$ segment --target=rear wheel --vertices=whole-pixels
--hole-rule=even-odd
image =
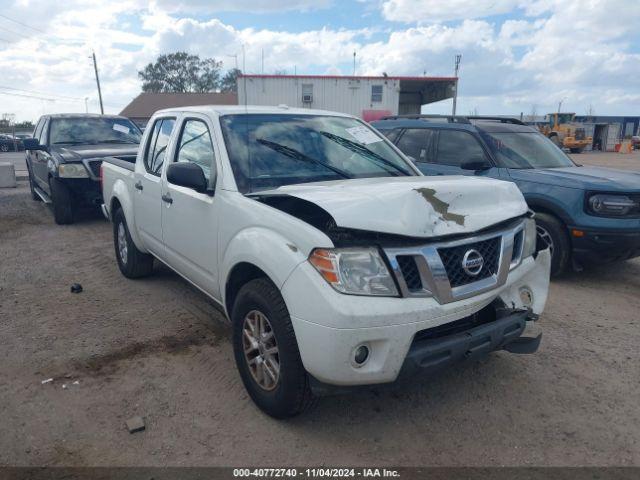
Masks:
[[[537,249],[541,250],[549,248],[551,255],[551,276],[556,277],[562,274],[568,267],[571,256],[571,246],[565,226],[558,219],[552,215],[544,213],[536,213],[535,217],[537,232]]]
[[[118,265],[122,274],[128,278],[138,278],[146,276],[152,273],[153,267],[153,256],[141,252],[132,241],[124,213],[122,209],[118,209],[114,215],[113,230],[115,253]]]
[[[287,308],[279,291],[271,281],[265,278],[260,278],[251,281],[241,288],[236,298],[232,313],[234,351],[237,367],[244,385],[252,399],[261,410],[277,419],[295,416],[308,408],[315,402],[310,389],[308,376],[302,364],[296,338]]]
[[[74,216],[71,192],[65,184],[56,178],[51,177],[49,181],[54,218],[55,222],[60,225],[73,223]]]

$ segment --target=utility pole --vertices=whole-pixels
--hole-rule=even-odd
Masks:
[[[456,54],[455,57],[455,75],[456,79],[455,81],[453,102],[452,111],[452,116],[456,115],[457,98],[458,92],[458,78],[459,66],[461,59],[462,54]]]
[[[355,76],[356,72],[356,51],[354,51],[353,54],[353,76]]]
[[[85,107],[86,114],[87,113],[89,113],[88,106],[88,97],[84,97]]]
[[[104,114],[103,102],[101,92],[99,77],[95,52],[92,52],[92,56],[93,60],[95,74],[97,85],[99,98],[101,114],[105,115]]]

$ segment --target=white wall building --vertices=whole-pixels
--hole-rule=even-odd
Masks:
[[[274,106],[284,104],[292,107],[321,109],[351,114],[369,121],[388,115],[409,114],[420,114],[422,105],[453,97],[455,89],[456,77],[396,77],[295,75],[240,75],[238,79],[238,104]]]

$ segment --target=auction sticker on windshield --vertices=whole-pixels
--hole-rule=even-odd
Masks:
[[[353,127],[345,129],[349,134],[359,142],[365,145],[382,141],[382,139],[376,135],[373,131],[364,126],[360,126],[356,127]]]
[[[115,123],[114,123],[112,129],[113,127],[113,130],[126,134],[128,134],[130,133],[130,129],[128,127]]]

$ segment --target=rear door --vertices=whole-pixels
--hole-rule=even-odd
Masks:
[[[162,259],[164,251],[162,240],[162,202],[161,198],[162,194],[161,175],[165,159],[171,146],[170,144],[171,136],[176,120],[175,115],[165,117],[157,117],[149,128],[149,134],[146,139],[143,156],[143,162],[137,162],[134,177],[134,206],[136,225],[140,236],[144,243],[146,248]]]
[[[211,193],[199,193],[192,189],[172,184],[167,181],[166,172],[163,176],[163,191],[162,224],[166,261],[169,265],[215,298],[220,299],[220,292],[218,280],[218,227],[220,219],[220,203],[216,195],[217,165],[216,159],[219,155],[213,127],[209,118],[202,115],[191,113],[180,119],[176,134],[177,140],[172,158],[166,158],[165,172],[172,162],[188,162],[200,165],[205,175]]]
[[[434,161],[435,145],[434,141],[437,136],[437,132],[431,129],[423,128],[407,128],[399,134],[395,142],[398,147],[405,155],[409,156],[414,163],[423,174],[428,175],[433,175],[437,174]]]

